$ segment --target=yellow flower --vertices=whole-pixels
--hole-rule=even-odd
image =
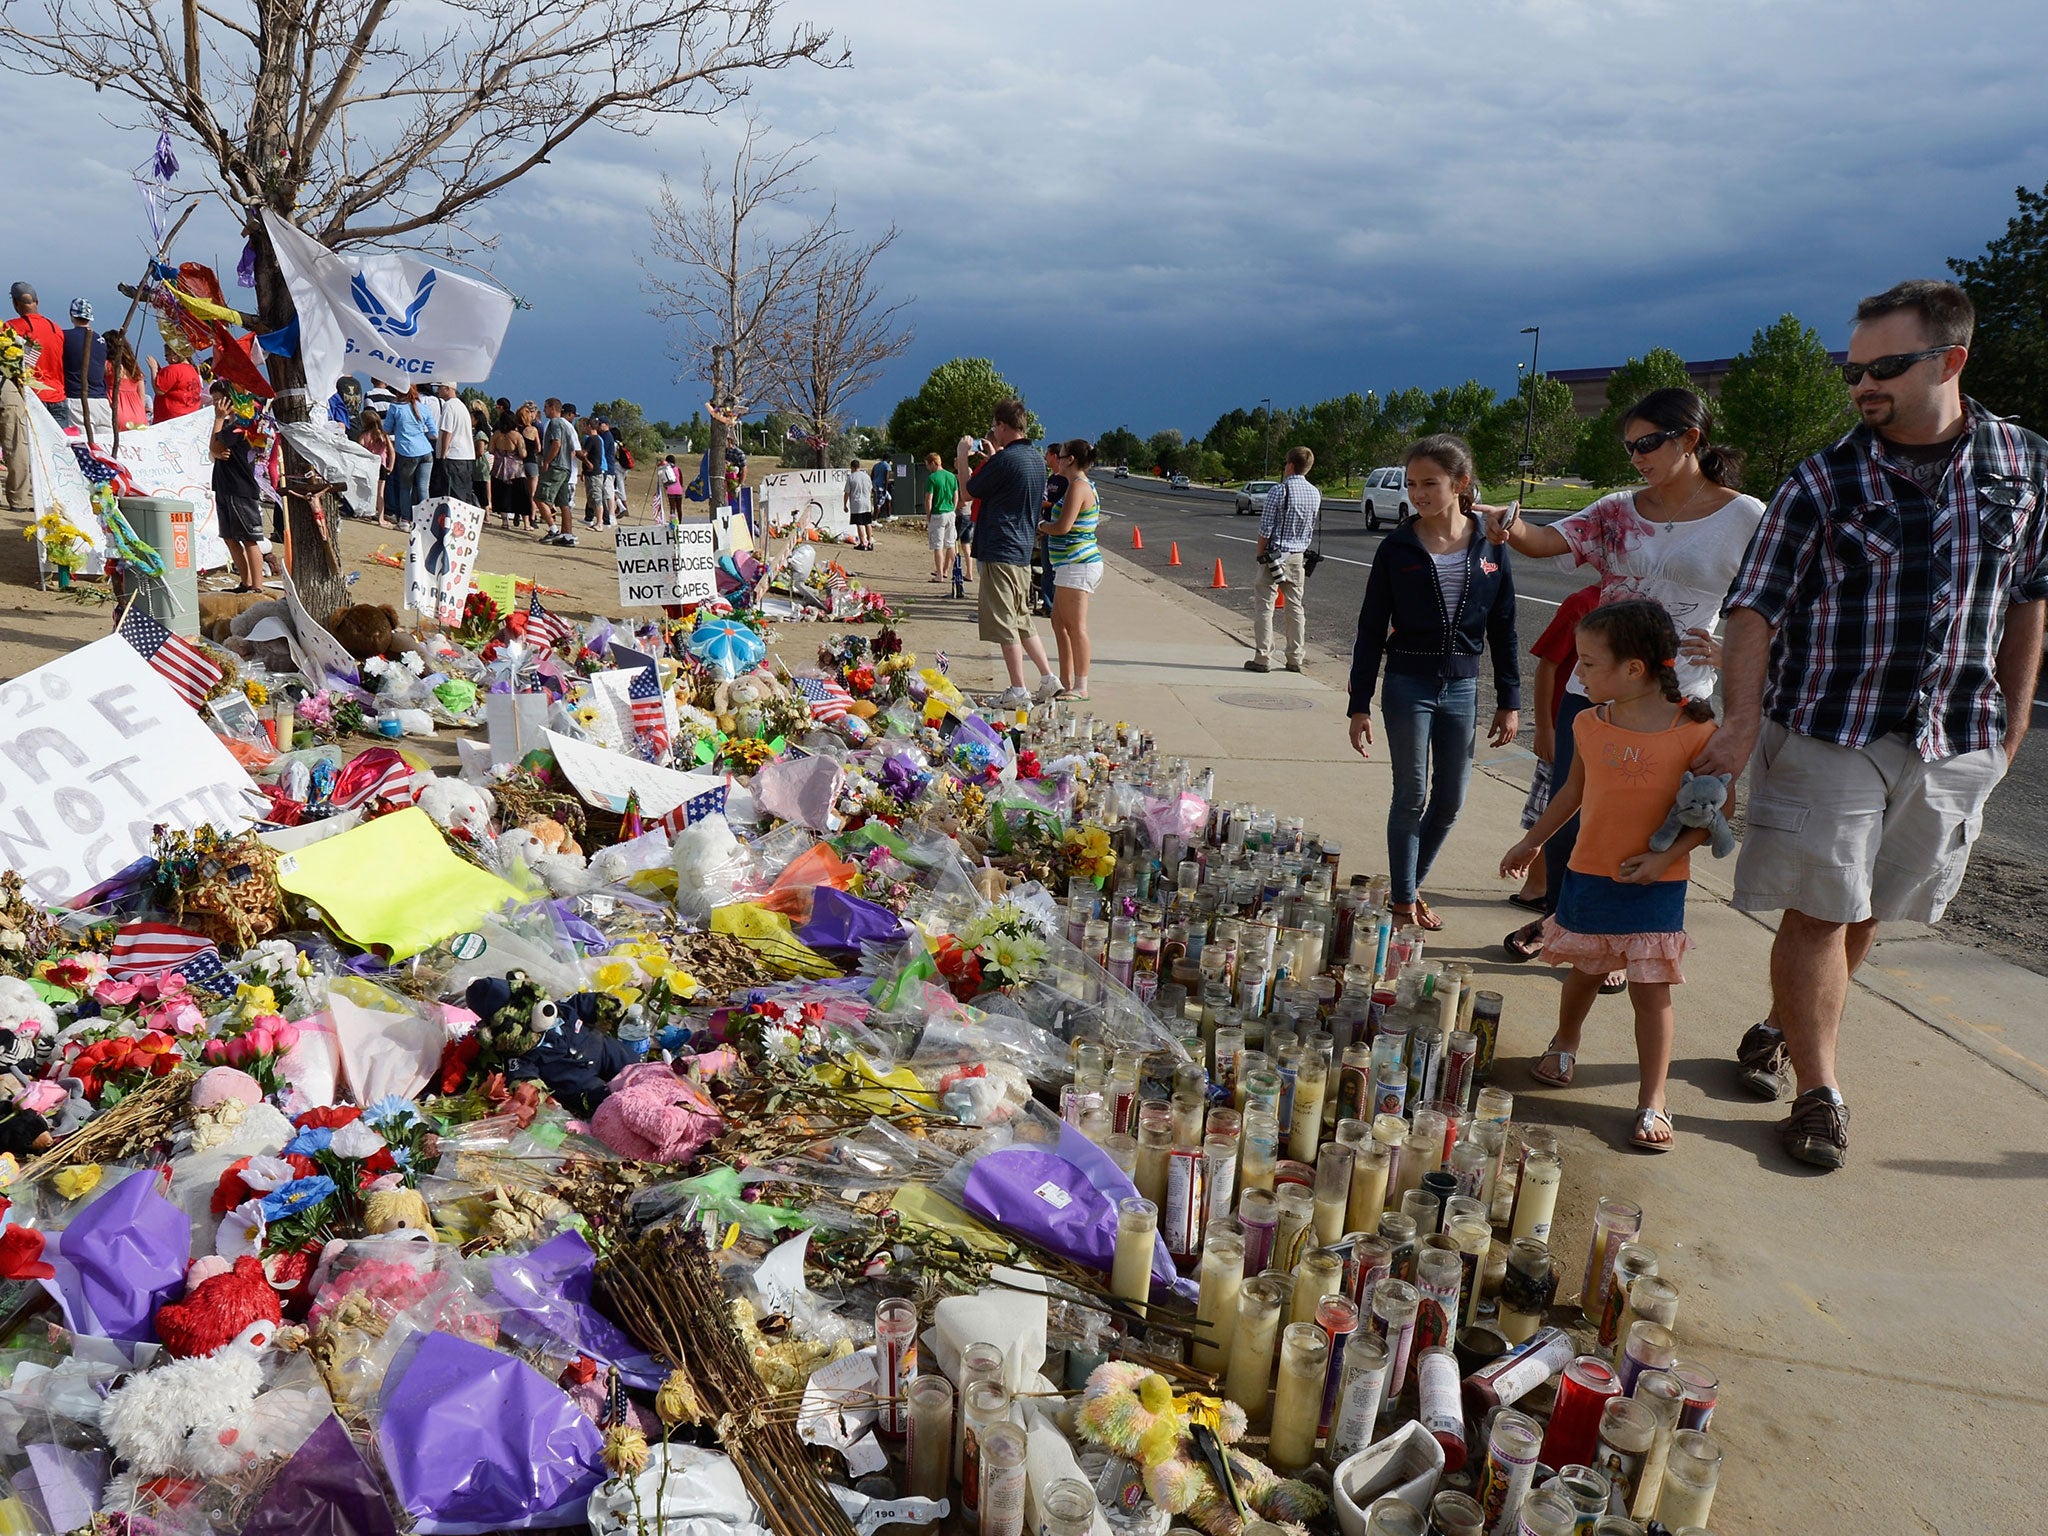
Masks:
[[[52,1184],[63,1198],[74,1201],[82,1198],[96,1188],[102,1180],[103,1170],[99,1164],[93,1163],[74,1166],[60,1170],[52,1177]]]
[[[235,1012],[238,1018],[246,1019],[266,1014],[278,1014],[280,1010],[272,990],[268,985],[243,983],[237,987]]]
[[[633,984],[638,978],[638,972],[632,965],[620,960],[612,960],[599,965],[595,979],[600,989],[610,991]]]

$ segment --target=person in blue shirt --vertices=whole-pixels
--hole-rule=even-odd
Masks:
[[[384,425],[392,440],[397,463],[392,473],[391,512],[400,528],[410,528],[414,507],[428,499],[433,456],[432,424],[438,421],[429,408],[422,405],[416,383],[395,397],[385,416]]]
[[[610,527],[613,523],[610,470],[612,462],[610,444],[595,417],[584,422],[581,432],[582,458],[585,469],[583,479],[586,495],[586,509],[584,520],[586,526]]]

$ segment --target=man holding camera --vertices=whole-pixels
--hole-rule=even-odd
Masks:
[[[1267,494],[1261,518],[1257,550],[1259,564],[1253,619],[1253,657],[1243,665],[1248,672],[1270,673],[1276,591],[1286,600],[1285,670],[1303,672],[1306,626],[1305,592],[1307,552],[1314,541],[1321,494],[1305,477],[1315,458],[1307,446],[1296,446],[1286,454],[1284,479]]]
[[[1021,708],[1033,700],[1024,669],[1026,658],[1039,669],[1037,700],[1050,700],[1060,688],[1031,620],[1031,558],[1046,480],[1045,463],[1028,438],[1028,417],[1021,399],[1007,398],[993,407],[986,462],[970,473],[969,458],[983,447],[973,437],[962,438],[957,446],[955,470],[966,495],[979,501],[979,514],[973,529],[972,554],[979,567],[979,636],[1000,644],[1010,687],[996,700],[1001,709]]]

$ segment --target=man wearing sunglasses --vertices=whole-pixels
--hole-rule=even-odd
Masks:
[[[1849,983],[1884,920],[1938,921],[1962,879],[1984,806],[2026,733],[2048,610],[2048,442],[1970,401],[1960,389],[1975,317],[1968,296],[1948,282],[1914,279],[1859,304],[1844,374],[1862,422],[1838,443],[1801,463],[1775,496],[1725,604],[1725,724],[1694,766],[1705,773],[1751,771],[1745,842],[1735,878],[1737,908],[1784,911],[1772,955],[1773,1016],[1744,1035],[1736,1064],[1744,1087],[1775,1100],[1794,1076],[1798,1093],[1778,1134],[1791,1157],[1828,1169],[1845,1161],[1849,1113],[1835,1075],[1836,1044]]]

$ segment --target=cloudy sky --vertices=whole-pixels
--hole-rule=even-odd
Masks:
[[[1853,301],[1905,275],[1933,275],[2003,231],[2015,186],[2048,183],[2048,96],[2038,88],[2048,13],[2036,0],[1861,1],[1451,0],[1429,7],[1379,0],[1157,0],[1006,8],[917,0],[785,0],[784,12],[833,29],[853,50],[849,69],[796,68],[759,82],[758,111],[786,138],[820,135],[810,180],[856,232],[903,231],[883,274],[891,296],[914,297],[915,345],[858,410],[873,421],[948,356],[989,355],[1057,432],[1173,426],[1197,433],[1232,405],[1480,379],[1510,391],[1528,324],[1542,324],[1545,368],[1599,365],[1663,344],[1696,359],[1738,352],[1756,328],[1790,309],[1839,346]],[[482,259],[521,298],[492,392],[639,399],[650,417],[687,416],[704,391],[680,382],[634,263],[649,241],[646,206],[663,171],[692,182],[702,153],[727,153],[735,127],[685,119],[635,139],[596,133],[490,205],[481,222],[499,241]],[[53,313],[77,290],[120,313],[112,285],[140,268],[144,227],[129,177],[150,144],[102,123],[91,94],[66,82],[10,80],[0,115],[11,150],[0,276],[35,280]],[[224,216],[206,211],[179,256],[216,259],[228,279],[240,246]]]

